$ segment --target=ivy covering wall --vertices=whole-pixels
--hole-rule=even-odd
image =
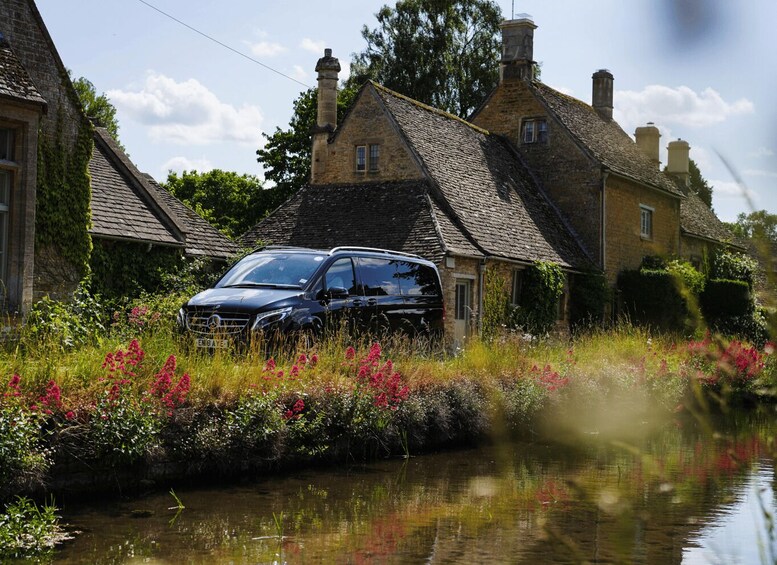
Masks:
[[[93,148],[92,131],[91,125],[84,120],[79,126],[75,141],[70,147],[65,143],[63,131],[63,117],[61,109],[58,114],[53,139],[41,134],[38,149],[38,174],[36,221],[36,249],[51,248],[61,257],[73,266],[79,278],[85,277],[89,271],[89,260],[93,244],[88,231],[91,225],[91,188],[88,167]]]

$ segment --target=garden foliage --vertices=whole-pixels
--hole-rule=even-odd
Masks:
[[[511,312],[510,326],[521,328],[534,335],[544,335],[552,331],[558,317],[558,301],[564,291],[565,276],[559,265],[548,262],[538,261],[523,271],[523,281],[519,306]]]

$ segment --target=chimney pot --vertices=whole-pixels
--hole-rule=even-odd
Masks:
[[[637,145],[651,161],[658,170],[660,168],[659,149],[660,132],[653,122],[648,122],[646,126],[636,128],[635,133],[635,139]]]
[[[537,27],[528,14],[520,14],[518,19],[508,20],[503,21],[500,25],[502,33],[502,56],[500,64],[500,82],[514,78],[526,80],[531,80],[535,77],[533,71],[535,62],[533,58],[533,32]]]
[[[313,134],[312,160],[311,167],[311,183],[315,184],[318,178],[325,170],[329,134],[337,128],[337,94],[338,74],[341,69],[339,60],[332,56],[332,49],[326,47],[323,57],[318,60],[315,70],[318,74],[317,107],[317,119]]]
[[[612,120],[613,106],[613,88],[614,78],[608,69],[601,69],[592,74],[592,106],[603,119]]]
[[[685,141],[678,138],[678,140],[670,142],[667,147],[668,153],[667,167],[666,172],[678,178],[685,187],[689,184],[689,155],[690,145]]]

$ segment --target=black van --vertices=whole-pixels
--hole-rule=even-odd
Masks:
[[[245,342],[260,334],[306,332],[318,335],[329,328],[346,326],[360,330],[401,331],[433,337],[441,336],[443,329],[443,299],[439,274],[434,264],[415,255],[393,251],[360,247],[337,247],[327,251],[294,247],[269,246],[252,253],[236,263],[215,285],[191,298],[179,311],[178,322],[181,329],[191,334],[198,347],[215,348],[226,347],[235,342]]]

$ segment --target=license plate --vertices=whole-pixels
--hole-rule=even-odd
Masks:
[[[199,338],[198,338],[196,340],[196,346],[204,348],[227,348],[229,345],[229,341],[226,339]]]

